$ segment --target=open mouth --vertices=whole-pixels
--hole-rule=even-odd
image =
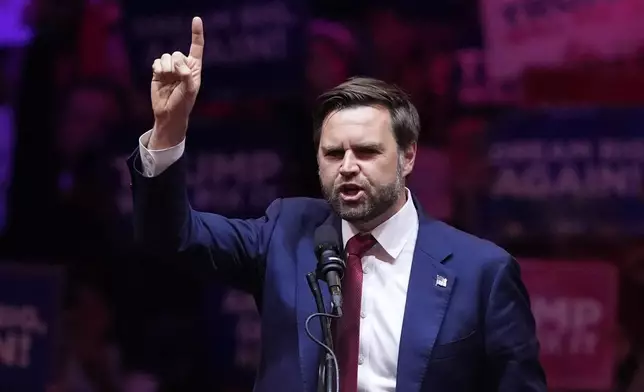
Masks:
[[[355,201],[362,197],[364,190],[359,186],[355,184],[344,184],[339,187],[339,193],[341,198],[346,201]]]

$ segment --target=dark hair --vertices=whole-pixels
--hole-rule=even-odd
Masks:
[[[316,150],[319,146],[322,125],[327,116],[334,111],[360,106],[381,106],[387,108],[391,117],[392,131],[398,146],[402,150],[417,142],[419,137],[420,125],[419,115],[408,94],[396,86],[377,79],[362,77],[352,77],[345,82],[319,96],[317,106],[313,113],[314,143]]]

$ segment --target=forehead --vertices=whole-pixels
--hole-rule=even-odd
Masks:
[[[356,107],[348,108],[332,112],[326,117],[322,125],[320,139],[322,144],[329,145],[361,143],[381,143],[396,142],[392,132],[391,117],[389,112],[385,107],[371,106],[360,106]]]

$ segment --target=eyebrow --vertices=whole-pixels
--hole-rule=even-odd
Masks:
[[[381,143],[377,143],[361,143],[353,145],[351,148],[355,150],[368,150],[383,151],[384,147]],[[335,145],[327,145],[325,146],[321,146],[322,152],[328,152],[336,151],[345,149],[341,146]]]

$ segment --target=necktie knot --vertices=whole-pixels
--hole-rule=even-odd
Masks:
[[[346,251],[347,255],[352,255],[358,257],[360,260],[366,252],[374,246],[377,242],[375,238],[369,233],[361,233],[352,237],[347,243],[346,247]]]

